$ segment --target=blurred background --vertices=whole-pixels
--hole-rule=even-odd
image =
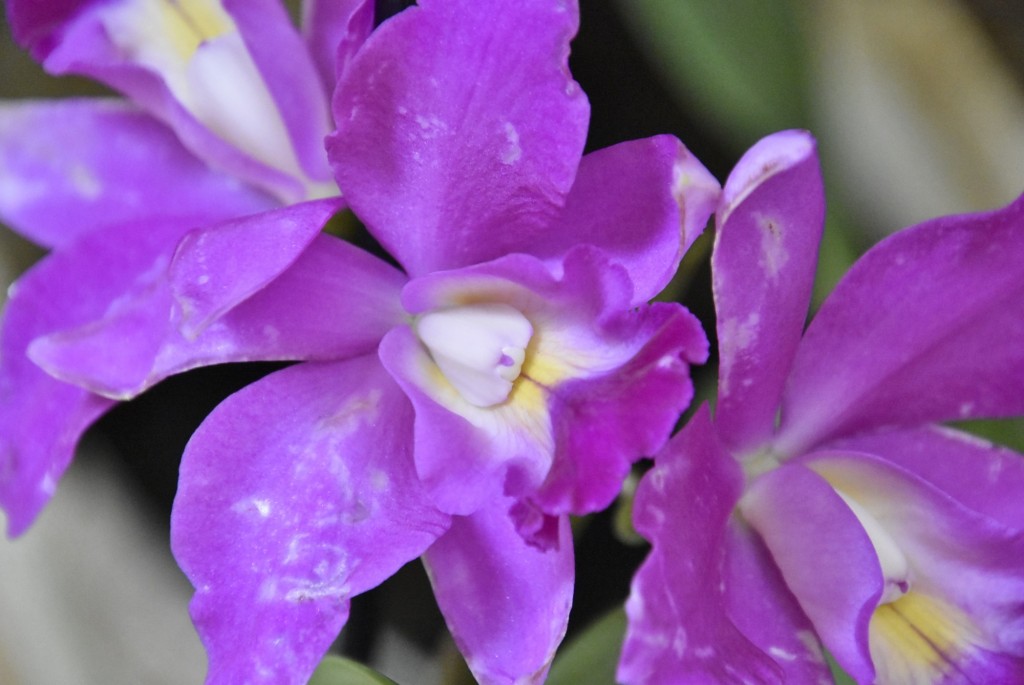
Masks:
[[[1007,203],[1024,190],[1024,4],[1010,0],[721,0],[581,0],[582,24],[571,58],[572,71],[590,97],[593,112],[588,149],[660,133],[676,133],[721,181],[744,150],[763,135],[784,128],[808,128],[818,137],[830,207],[816,298],[819,303],[856,256],[889,233],[934,216],[993,208]],[[107,415],[89,432],[57,496],[35,526],[18,541],[0,540],[0,685],[114,685],[200,683],[206,661],[186,615],[191,589],[168,552],[168,524],[180,456],[190,433],[221,398],[277,367],[252,365],[199,370],[173,379]],[[418,564],[412,564],[380,588],[356,600],[349,625],[335,649],[371,663],[400,683],[465,682],[463,671]],[[585,634],[582,645],[553,671],[551,683],[613,682],[614,643],[622,621],[614,613],[589,634],[586,629],[625,599],[631,573],[646,552],[629,534],[627,510],[614,510],[577,522],[577,591],[569,638]],[[0,25],[0,98],[42,98],[105,94],[102,88],[82,80],[50,78],[11,42],[9,28]],[[714,323],[706,262],[711,240],[700,240],[665,297],[682,299],[713,334]],[[0,232],[0,283],[9,284],[43,253],[7,230]],[[1024,431],[1019,423],[997,422],[970,426],[988,437],[1024,450]],[[712,392],[714,361],[694,375],[705,394]],[[398,0],[378,0],[380,21],[410,3]]]

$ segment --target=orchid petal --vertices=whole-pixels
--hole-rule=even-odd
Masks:
[[[789,589],[763,541],[744,523],[734,516],[730,523],[726,540],[725,585],[726,614],[742,634],[774,661],[782,670],[784,683],[830,683],[829,669],[819,640],[810,621]]]
[[[826,446],[831,449],[869,453],[914,474],[970,509],[999,521],[1011,528],[1024,529],[1024,511],[1021,506],[1021,498],[1024,491],[1024,455],[995,445],[970,434],[939,426],[927,426],[918,428],[886,430],[846,438]]]
[[[505,402],[487,408],[471,403],[452,385],[408,326],[391,331],[381,345],[381,360],[410,396],[416,410],[417,468],[443,510],[465,515],[499,492],[519,497],[539,496],[535,503],[547,514],[584,513],[607,505],[620,487],[631,463],[661,447],[691,392],[686,376],[689,364],[705,359],[706,341],[695,319],[675,304],[631,310],[632,287],[624,268],[593,247],[582,246],[569,253],[561,264],[549,265],[528,255],[511,255],[488,263],[413,279],[402,292],[403,306],[415,316],[474,303],[499,304],[520,313],[532,324],[533,331],[518,378]],[[659,402],[637,402],[647,392],[659,392]]]
[[[520,536],[509,513],[513,500],[500,498],[467,517],[454,517],[450,530],[427,550],[424,559],[437,600],[456,643],[478,681],[485,685],[525,685],[542,683],[567,626],[573,591],[574,568],[571,530],[566,516],[557,523],[557,540],[554,547],[543,550],[529,544]]]
[[[567,71],[568,43],[579,23],[575,3],[554,3],[535,0],[434,0],[407,10],[377,28],[342,76],[333,105],[338,129],[328,140],[328,151],[339,184],[357,215],[411,276],[482,262],[510,252],[526,251],[558,216],[574,179],[585,139],[589,109],[584,95]]]
[[[736,166],[725,185],[716,220],[718,230],[712,262],[720,358],[719,396],[715,417],[724,441],[734,453],[759,444],[771,435],[786,378],[802,332],[813,285],[817,251],[824,220],[824,193],[814,140],[805,132],[787,131],[767,137],[750,149]]]
[[[59,382],[42,371],[27,358],[25,349],[45,320],[63,318],[64,311],[44,312],[68,303],[48,298],[46,285],[30,274],[21,280],[19,296],[7,302],[0,341],[0,504],[6,514],[8,536],[14,537],[23,533],[54,494],[57,484],[72,459],[77,442],[88,426],[111,407],[113,402],[77,387]]]
[[[309,178],[319,181],[332,181],[332,174],[324,153],[323,139],[331,129],[330,110],[325,88],[313,59],[282,4],[277,0],[222,0],[225,9],[235,21],[247,48],[281,114],[302,168]]]
[[[703,230],[717,202],[720,189],[718,182],[678,140],[670,135],[627,142],[584,156],[561,218],[551,230],[525,246],[526,251],[546,257],[559,257],[578,244],[591,244],[606,251],[614,260],[626,267],[635,288],[633,305],[647,302],[662,290],[674,274],[685,251]]]
[[[171,267],[170,276],[173,291],[183,310],[182,330],[189,336],[195,336],[214,320],[249,297],[289,267],[316,237],[332,215],[342,207],[340,197],[293,205],[259,215],[242,218],[192,232],[181,241]]]
[[[760,476],[752,482],[740,503],[740,512],[764,540],[785,580],[822,641],[843,668],[858,682],[872,682],[874,674],[868,646],[868,622],[882,595],[883,581],[878,555],[858,518],[835,490],[820,476],[798,464],[789,464]]]
[[[409,327],[401,326],[385,334],[379,349],[381,361],[402,388],[415,408],[415,456],[418,474],[440,508],[450,514],[469,515],[492,499],[501,496],[506,473],[511,464],[534,474],[536,480],[550,463],[541,441],[529,432],[530,421],[522,420],[523,430],[509,429],[499,417],[480,428],[462,415],[450,410],[422,389],[433,381],[433,365],[428,355]],[[503,415],[507,417],[513,414],[506,410]]]
[[[373,29],[374,21],[374,3],[370,0],[308,0],[303,5],[303,29],[310,52],[316,64],[326,93],[332,93],[340,74]]]
[[[931,644],[920,644],[902,657],[916,670],[943,672],[991,668],[995,665],[984,651],[1016,657],[1015,674],[1024,672],[1024,532],[967,509],[956,500],[908,471],[867,454],[835,452],[811,454],[804,463],[865,509],[893,540],[909,564],[908,593],[891,604],[901,620],[897,622],[896,634],[921,635]],[[875,622],[881,618],[885,605],[876,612]]]
[[[12,286],[4,317],[0,355],[0,503],[7,513],[10,535],[18,535],[28,527],[53,493],[57,482],[72,458],[75,445],[86,428],[113,404],[108,400],[53,379],[28,360],[26,350],[32,340],[55,330],[82,325],[101,316],[138,278],[168,260],[176,240],[193,224],[184,221],[148,221],[143,224],[125,224],[97,229],[49,255]]]
[[[407,401],[371,355],[339,363],[298,365],[273,374],[227,399],[202,424],[186,449],[172,520],[172,547],[179,564],[197,589],[190,611],[210,658],[207,684],[247,682],[304,685],[346,619],[349,598],[376,585],[423,552],[448,528],[449,520],[430,506],[414,473],[410,451],[412,413]]]
[[[36,59],[42,61],[56,45],[62,28],[71,18],[94,0],[9,0],[6,4],[9,22],[17,42],[29,49]]]
[[[778,441],[779,449],[791,455],[827,439],[892,424],[912,424],[955,419],[1015,416],[1024,413],[1024,345],[1024,268],[1024,201],[1022,197],[1004,209],[986,213],[938,218],[889,237],[862,257],[835,289],[809,327],[797,355],[786,393]]]
[[[400,272],[346,242],[322,234],[274,281],[216,320],[194,338],[181,334],[178,314],[162,271],[140,280],[98,319],[78,328],[63,330],[35,341],[30,350],[33,359],[55,376],[117,399],[129,399],[170,375],[201,366],[234,361],[280,360],[336,360],[373,351],[386,331],[404,319],[397,295],[406,278]]]
[[[617,369],[598,377],[566,382],[551,389],[551,420],[555,429],[556,451],[552,469],[534,500],[545,512],[583,514],[606,508],[619,492],[632,464],[641,457],[653,455],[664,445],[683,410],[688,406],[693,396],[693,386],[689,376],[690,366],[707,361],[708,343],[698,320],[680,305],[656,302],[648,308],[626,312],[605,322],[620,337],[646,341],[634,356]]]
[[[183,148],[171,132],[154,119],[123,102],[109,99],[79,99],[59,101],[25,101],[0,105],[0,156],[4,161],[4,173],[0,180],[0,214],[6,223],[26,237],[49,248],[64,245],[94,228],[150,217],[179,214],[183,210],[215,220],[269,209],[275,201],[232,178],[209,169]]]
[[[635,576],[626,609],[629,621],[617,678],[628,685],[673,685],[677,683],[748,682],[763,684],[782,683],[782,669],[747,639],[728,618],[724,563],[728,521],[743,489],[743,475],[737,463],[720,447],[705,405],[657,457],[656,467],[645,475],[638,488],[634,506],[634,520],[637,530],[653,543],[652,551]]]
[[[60,37],[46,56],[44,67],[53,74],[78,74],[94,78],[126,94],[139,105],[172,128],[186,148],[215,168],[259,186],[288,201],[305,199],[309,191],[297,165],[286,127],[250,61],[245,73],[232,73],[232,88],[236,90],[229,98],[216,74],[240,67],[231,59],[245,50],[238,32],[232,32],[199,42],[193,55],[179,76],[187,81],[194,97],[186,97],[182,85],[131,54],[131,50],[117,45],[118,32],[107,25],[112,15],[142,31],[160,33],[160,25],[147,25],[141,0],[118,3],[87,3],[59,29]],[[254,96],[260,101],[243,112],[238,108]],[[126,12],[137,12],[140,16],[120,16]],[[289,64],[297,58],[287,57]]]

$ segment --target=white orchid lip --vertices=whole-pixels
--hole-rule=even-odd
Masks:
[[[479,407],[491,407],[505,402],[511,393],[515,382],[519,378],[533,332],[533,325],[520,311],[508,305],[497,303],[486,303],[459,306],[432,311],[418,317],[414,323],[414,330],[442,374],[467,402]]]

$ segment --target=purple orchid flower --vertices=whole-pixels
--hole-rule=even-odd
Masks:
[[[862,257],[828,299],[801,338],[823,218],[823,192],[813,139],[803,132],[783,132],[762,140],[741,160],[725,185],[717,214],[718,233],[712,262],[721,365],[716,418],[704,407],[658,457],[637,491],[635,523],[654,548],[637,575],[627,607],[629,625],[618,676],[626,683],[829,683],[821,644],[859,684],[1024,683],[1024,464],[1021,457],[937,422],[1024,414],[1024,197],[1000,211],[935,219],[892,236]]]
[[[36,343],[33,356],[49,370],[108,396],[130,396],[196,357],[234,359],[233,336],[263,337],[259,356],[306,361],[270,375],[227,399],[201,426],[186,449],[172,522],[172,549],[197,590],[191,612],[210,656],[209,682],[304,683],[346,620],[349,598],[379,583],[409,561],[422,556],[456,642],[481,683],[540,683],[566,627],[573,586],[573,555],[567,516],[607,507],[636,459],[660,449],[692,394],[688,365],[705,360],[708,344],[697,320],[678,304],[646,304],[666,284],[718,201],[719,184],[674,137],[664,136],[626,143],[582,157],[590,107],[566,68],[570,41],[579,23],[576,3],[559,0],[426,0],[381,25],[344,70],[333,105],[338,129],[328,141],[329,154],[347,202],[403,270],[319,231],[327,214],[268,224],[253,232],[244,220],[189,234],[170,267],[171,283],[131,302],[99,325]]]
[[[123,395],[103,397],[51,378],[25,356],[34,345],[45,351],[50,337],[67,338],[96,327],[106,318],[138,320],[143,314],[130,304],[144,293],[164,293],[163,275],[179,240],[192,229],[255,213],[268,212],[253,223],[318,220],[338,207],[337,198],[280,209],[281,203],[338,194],[321,141],[329,130],[328,97],[336,76],[372,28],[372,1],[308,2],[305,38],[300,37],[275,1],[163,0],[70,1],[9,0],[7,9],[14,34],[53,73],[90,75],[127,94],[132,102],[108,98],[0,103],[0,218],[23,236],[54,251],[12,288],[0,336],[0,504],[7,513],[9,535],[23,533],[53,493],[83,431]],[[248,358],[245,338],[209,343]],[[204,362],[200,349],[183,366],[165,358],[167,373]],[[137,327],[123,332],[139,344],[153,338]]]

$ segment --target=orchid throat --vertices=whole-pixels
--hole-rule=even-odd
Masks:
[[[418,317],[414,325],[416,333],[444,377],[468,403],[484,408],[499,405],[507,400],[520,376],[533,331],[530,321],[517,309],[505,304],[490,303],[466,305],[432,311]]]

